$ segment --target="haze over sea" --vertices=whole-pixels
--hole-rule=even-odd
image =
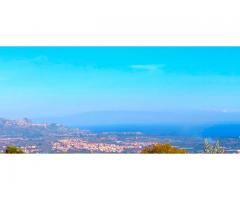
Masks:
[[[67,126],[88,129],[94,132],[136,132],[138,131],[150,135],[175,136],[179,136],[222,137],[240,137],[240,124],[238,121],[239,113],[217,112],[196,111],[192,112],[154,112],[135,112],[125,111],[105,112],[101,112],[90,112],[50,119],[47,120],[50,122],[56,122]]]

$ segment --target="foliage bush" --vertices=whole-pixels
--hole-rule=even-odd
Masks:
[[[148,154],[168,154],[166,153],[171,154],[183,154],[188,153],[187,151],[183,149],[179,149],[170,145],[171,144],[163,144],[157,143],[159,144],[154,144],[150,146],[144,148],[141,152],[141,153]]]
[[[10,154],[17,154],[24,153],[24,151],[22,149],[15,146],[7,146],[5,152],[5,153]]]

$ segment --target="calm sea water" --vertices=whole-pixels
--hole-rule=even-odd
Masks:
[[[78,126],[81,128],[87,129],[93,132],[99,132],[97,133],[104,132],[141,132],[145,134],[153,135],[172,136],[188,136],[215,137],[240,137],[240,124],[215,124],[193,125],[164,125],[154,124],[152,125],[110,125],[88,126]]]

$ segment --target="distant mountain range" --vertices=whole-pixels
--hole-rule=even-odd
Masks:
[[[221,123],[240,123],[240,112],[214,111],[194,111],[190,112],[176,111],[164,111],[160,112],[140,111],[99,111],[97,112],[88,112],[71,115],[59,117],[55,117],[46,119],[42,119],[42,121],[46,120],[50,122],[58,123],[71,126],[100,125],[125,124],[203,124],[210,123],[208,124]]]

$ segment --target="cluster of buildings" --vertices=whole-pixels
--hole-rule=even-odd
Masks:
[[[24,118],[23,119],[15,120],[11,120],[1,119],[1,124],[8,127],[16,126],[24,128],[29,127],[43,127],[45,128],[49,126],[49,124],[47,123],[33,123],[30,119]]]
[[[26,153],[39,153],[39,150],[37,146],[35,145],[31,145],[27,146],[25,146],[19,147]]]
[[[151,142],[141,141],[143,142],[139,141],[133,141],[129,142],[123,142],[123,143],[125,150],[132,151],[130,150],[135,150],[137,152],[143,149],[144,147],[149,146],[153,144],[155,144],[155,142]]]
[[[72,150],[79,151],[79,152],[84,151],[92,153],[114,153],[133,152],[138,152],[143,148],[146,146],[153,144],[152,142],[122,142],[118,144],[111,143],[93,142],[88,142],[81,139],[61,139],[63,140],[59,140],[56,142],[52,143],[52,148],[53,152],[68,152]]]
[[[52,150],[58,152],[67,152],[70,150],[84,150],[93,153],[116,153],[120,153],[124,151],[124,147],[120,146],[121,145],[102,143],[90,143],[85,141],[81,139],[62,139],[64,140],[59,140],[56,142],[52,144]]]

